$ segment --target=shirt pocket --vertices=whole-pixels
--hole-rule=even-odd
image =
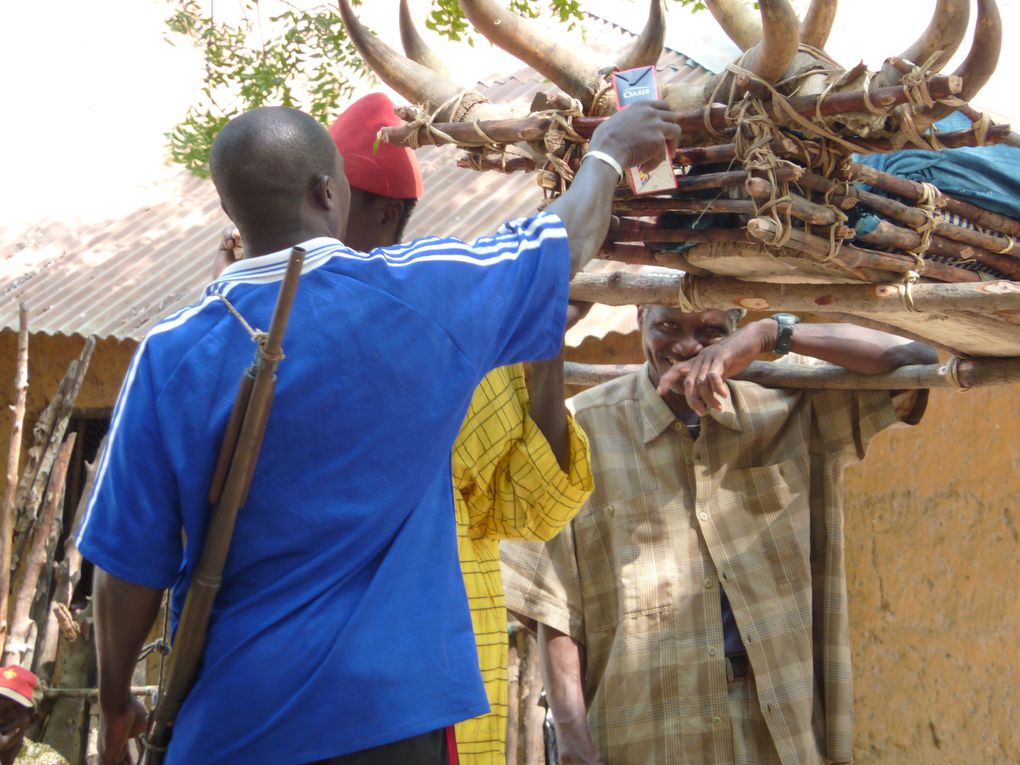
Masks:
[[[746,578],[761,577],[766,571],[769,579],[778,582],[809,582],[810,520],[810,500],[809,455],[805,453],[777,463],[727,471],[720,483],[713,509],[731,568],[737,576]]]
[[[591,507],[574,521],[576,551],[580,572],[586,631],[595,632],[614,629],[623,619],[664,609],[670,607],[670,549],[668,528],[662,499],[655,492],[617,500]]]

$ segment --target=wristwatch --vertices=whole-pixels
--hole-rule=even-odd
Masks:
[[[770,317],[778,323],[778,333],[774,352],[779,355],[785,355],[789,353],[792,347],[794,326],[800,322],[799,317],[793,314],[787,313],[777,313]]]

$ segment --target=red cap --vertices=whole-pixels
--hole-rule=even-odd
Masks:
[[[375,151],[376,136],[380,128],[405,124],[394,114],[394,106],[387,96],[381,93],[372,93],[354,102],[330,125],[329,131],[344,160],[346,177],[352,187],[382,196],[397,199],[417,199],[423,195],[423,184],[418,164],[411,149],[381,142]]]
[[[25,707],[34,708],[41,695],[37,677],[31,672],[19,666],[11,665],[0,668],[0,696],[8,698]]]

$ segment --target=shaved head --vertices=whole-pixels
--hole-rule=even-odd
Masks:
[[[343,171],[343,162],[328,131],[312,117],[300,111],[284,107],[264,107],[247,112],[232,120],[221,130],[213,144],[210,160],[211,174],[224,209],[241,231],[242,239],[275,239],[285,233],[340,236],[346,221],[349,191]]]

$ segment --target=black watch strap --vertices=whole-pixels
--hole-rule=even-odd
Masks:
[[[773,352],[779,355],[786,355],[791,351],[793,340],[793,327],[801,321],[796,315],[788,313],[778,313],[770,317],[778,323],[778,330],[776,344]]]

